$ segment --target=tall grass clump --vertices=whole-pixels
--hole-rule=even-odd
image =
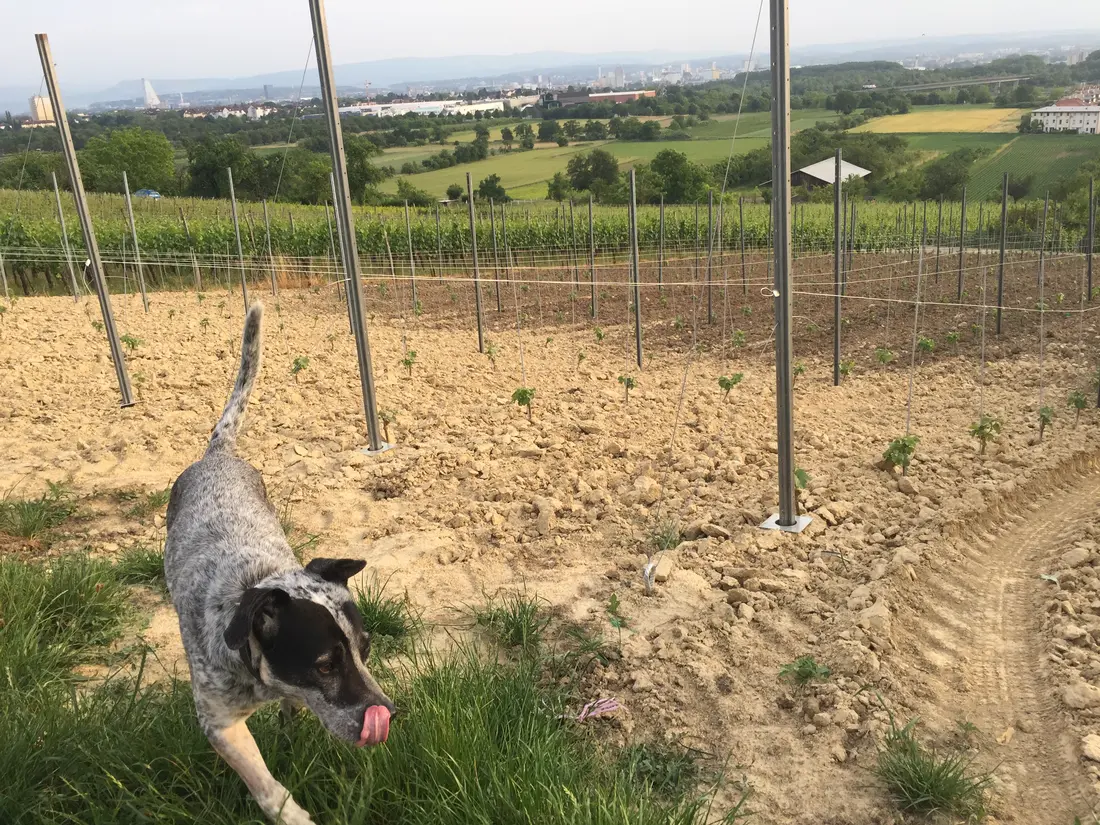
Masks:
[[[884,782],[891,797],[902,811],[926,815],[945,814],[971,821],[978,821],[985,817],[986,794],[991,783],[990,774],[977,774],[972,771],[972,761],[962,754],[940,754],[925,747],[915,736],[916,718],[899,729],[892,713],[885,741],[879,752],[875,773]]]
[[[57,527],[72,515],[76,509],[72,494],[67,485],[63,483],[48,482],[48,489],[39,498],[26,499],[13,497],[9,494],[0,501],[0,532],[23,538],[37,538]]]

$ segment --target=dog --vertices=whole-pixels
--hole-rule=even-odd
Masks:
[[[285,713],[307,706],[335,737],[360,746],[385,742],[394,706],[366,668],[371,641],[346,582],[366,565],[362,560],[318,558],[301,567],[288,544],[259,472],[234,453],[243,416],[260,368],[262,304],[253,303],[246,315],[239,370],[235,385],[202,458],[182,472],[172,487],[168,509],[164,564],[169,591],[178,614],[199,723],[216,752],[237,772],[267,817],[284,825],[309,825],[313,821],[269,771],[245,722],[263,704],[281,699]]]

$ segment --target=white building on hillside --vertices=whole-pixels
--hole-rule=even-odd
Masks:
[[[1032,111],[1032,120],[1041,123],[1044,132],[1054,132],[1072,130],[1084,134],[1100,134],[1100,105],[1068,106],[1053,105]]]

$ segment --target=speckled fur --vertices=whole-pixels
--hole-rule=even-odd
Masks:
[[[248,399],[260,368],[262,304],[251,306],[244,327],[241,364],[235,387],[201,460],[187,468],[174,483],[168,508],[165,568],[170,593],[179,617],[181,635],[190,669],[198,719],[214,747],[240,774],[269,818],[291,825],[303,825],[312,821],[268,771],[243,722],[262,704],[281,699],[294,706],[307,705],[335,736],[356,742],[363,724],[362,708],[341,707],[327,700],[317,691],[280,681],[268,665],[253,635],[242,651],[231,650],[223,636],[246,589],[278,587],[294,598],[307,599],[326,608],[349,640],[357,636],[342,607],[351,598],[347,587],[303,569],[294,556],[258,472],[233,452]],[[392,706],[368,672],[355,645],[351,646],[355,664],[369,693],[369,704]]]

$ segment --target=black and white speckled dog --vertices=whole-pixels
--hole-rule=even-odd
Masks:
[[[333,735],[360,746],[386,740],[393,706],[366,669],[370,640],[346,584],[365,564],[354,559],[315,559],[303,568],[292,553],[258,471],[234,454],[237,433],[260,367],[262,305],[256,303],[248,311],[244,327],[241,362],[236,384],[201,460],[187,468],[174,483],[168,508],[165,570],[189,664],[198,719],[212,746],[241,777],[266,815],[285,825],[309,825],[311,818],[270,773],[245,722],[261,704],[282,699],[285,709],[307,706]]]

